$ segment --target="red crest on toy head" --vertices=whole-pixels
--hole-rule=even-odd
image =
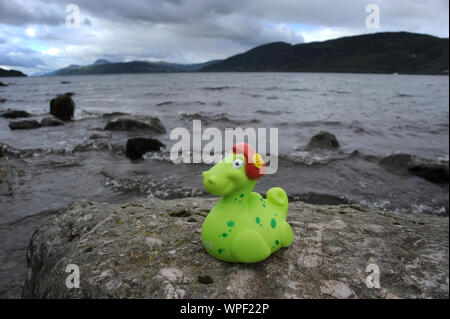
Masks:
[[[256,180],[260,178],[264,175],[266,167],[265,163],[262,160],[261,156],[255,152],[253,148],[246,143],[238,143],[233,146],[232,150],[234,154],[242,154],[245,158],[246,163],[245,168],[245,172],[247,177],[252,180]]]

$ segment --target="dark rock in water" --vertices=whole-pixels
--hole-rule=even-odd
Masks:
[[[5,103],[7,100],[8,99],[0,98],[0,103]]]
[[[127,156],[131,159],[138,159],[142,158],[142,155],[148,152],[154,151],[158,151],[165,145],[159,141],[155,139],[147,138],[132,138],[127,141],[126,146],[126,152]]]
[[[421,158],[408,154],[398,153],[400,154],[395,154],[389,155],[380,160],[380,165],[381,165],[394,174],[403,175],[409,174],[426,179],[427,180],[434,183],[449,183],[449,168],[448,163],[444,163]]]
[[[43,118],[41,122],[41,126],[46,127],[52,127],[57,126],[64,125],[64,122],[52,116],[47,116]]]
[[[19,130],[36,129],[41,127],[41,125],[38,121],[34,120],[25,120],[23,121],[18,121],[9,123],[9,126],[11,130]]]
[[[398,153],[400,154],[392,154],[385,157],[381,159],[380,164],[381,165],[390,171],[395,173],[399,173],[403,174],[407,173],[407,169],[411,162],[413,158],[412,155],[408,154]]]
[[[423,178],[433,183],[449,183],[449,166],[444,164],[432,163],[416,163],[418,164],[413,164],[408,167],[408,172],[413,175]]]
[[[70,84],[70,82],[68,81],[62,81],[59,83],[64,84]]]
[[[323,131],[321,131],[321,132],[313,136],[309,142],[307,146],[308,149],[334,149],[339,148],[339,143],[334,135],[330,133]]]
[[[109,121],[105,126],[105,130],[126,131],[153,131],[159,133],[165,133],[166,129],[161,122],[158,117],[124,117],[118,119]]]
[[[1,117],[12,119],[21,118],[26,118],[31,117],[31,114],[25,111],[17,110],[8,110],[0,114],[0,118]]]
[[[69,121],[73,119],[75,107],[75,104],[70,96],[66,95],[60,95],[50,101],[50,114],[51,114],[61,120],[65,121]]]
[[[107,138],[111,138],[111,134],[104,132],[97,132],[99,133],[95,133],[90,136],[89,139],[93,140]]]
[[[405,214],[372,208],[362,211],[350,205],[330,206],[316,206],[297,201],[290,203],[287,220],[295,233],[291,247],[281,249],[262,262],[255,264],[227,263],[217,260],[206,252],[201,239],[201,227],[205,217],[218,199],[196,198],[170,200],[149,199],[123,204],[113,204],[78,201],[56,213],[49,222],[34,233],[27,250],[28,273],[23,290],[23,298],[184,298],[188,299],[205,298],[378,298],[448,298],[449,257],[448,242],[448,218],[419,214]],[[68,264],[76,264],[80,270],[80,289],[68,289],[65,282],[69,275],[65,270]],[[378,284],[369,277],[376,269],[380,269],[380,288],[369,289],[365,283]],[[195,216],[196,222],[189,222],[190,217],[170,216],[182,208]]]
[[[72,92],[67,92],[63,94],[66,96],[67,96],[71,97],[76,93]]]
[[[1,82],[0,83],[0,87],[4,87],[8,86],[8,85]]]
[[[102,114],[102,117],[106,118],[113,117],[122,116],[129,115],[128,113],[120,112],[113,112],[109,113],[106,113]]]

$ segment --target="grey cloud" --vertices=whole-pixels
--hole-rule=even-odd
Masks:
[[[1,46],[0,49],[0,65],[6,65],[23,67],[28,68],[32,68],[40,66],[44,66],[47,64],[39,56],[38,52],[34,51],[30,49],[12,46],[6,47]]]
[[[13,0],[9,1],[0,1],[0,24],[18,25],[37,24],[55,25],[64,23],[65,19],[65,12],[58,6],[51,4],[47,5],[34,1],[18,1]]]

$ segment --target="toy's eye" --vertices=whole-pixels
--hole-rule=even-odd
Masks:
[[[243,165],[243,161],[240,159],[236,159],[232,164],[232,165],[234,169],[238,169],[242,167]]]

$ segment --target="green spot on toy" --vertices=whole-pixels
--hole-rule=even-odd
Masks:
[[[279,240],[276,240],[275,243],[277,245],[279,245]]]
[[[251,147],[244,143],[239,143],[233,146],[233,150],[225,158],[203,174],[203,185],[211,194],[222,196],[203,222],[201,234],[205,249],[214,257],[224,261],[233,262],[252,263],[261,261],[280,248],[289,246],[293,240],[293,232],[286,220],[288,208],[288,199],[284,190],[277,187],[269,189],[266,202],[260,194],[252,192],[257,180],[264,175],[265,167],[264,161]],[[271,227],[262,227],[261,219],[270,220]],[[231,235],[231,229],[227,230],[229,234],[223,232],[224,224],[235,230]],[[277,246],[269,246],[278,240]],[[255,222],[261,226],[255,229]],[[279,216],[272,215],[275,210]],[[217,233],[222,234],[221,238],[217,237]],[[226,242],[222,239],[226,237]],[[227,250],[227,254],[222,253]]]
[[[271,226],[272,228],[276,228],[276,221],[273,217],[271,220]]]

